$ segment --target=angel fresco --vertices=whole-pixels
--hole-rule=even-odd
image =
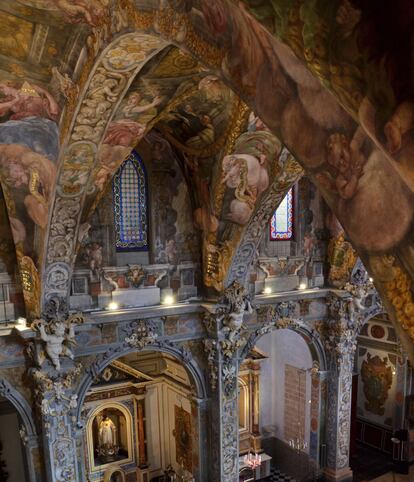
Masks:
[[[412,193],[395,170],[384,151],[363,131],[343,109],[335,98],[294,54],[289,47],[270,35],[255,19],[242,9],[235,8],[230,2],[201,0],[200,9],[210,33],[218,37],[225,47],[226,54],[221,65],[225,76],[238,84],[255,102],[255,111],[273,132],[280,132],[280,136],[289,148],[293,148],[296,156],[309,171],[313,171],[313,176],[331,207],[336,211],[350,238],[360,248],[376,252],[389,249],[402,241],[409,231],[414,215],[414,199]],[[341,156],[347,167],[337,165]],[[386,219],[387,229],[383,230]],[[332,139],[332,134],[340,134]]]
[[[165,100],[165,96],[154,95],[150,101],[145,98],[139,90],[132,90],[121,104],[120,110],[115,119],[110,124],[108,128],[102,145],[99,152],[99,166],[95,180],[95,186],[99,191],[103,191],[107,183],[121,163],[129,154],[131,150],[144,135],[147,125],[158,113],[158,106]]]
[[[376,149],[369,149],[365,144],[365,138],[358,129],[353,138],[349,139],[342,134],[337,133],[333,134],[328,138],[326,147],[328,164],[332,170],[319,173],[315,176],[322,187],[338,196],[337,200],[338,218],[347,220],[347,230],[352,233],[354,243],[374,251],[389,249],[395,241],[396,232],[404,233],[409,229],[412,219],[412,200],[407,187],[402,184],[393,172],[392,168]],[[389,230],[384,231],[384,220],[386,218]],[[381,192],[381,197],[375,194]],[[388,201],[393,198],[392,204]],[[378,232],[383,233],[379,237]]]
[[[258,198],[269,186],[269,169],[277,157],[280,152],[281,147],[280,143],[274,135],[269,132],[263,131],[248,132],[241,135],[236,142],[234,152],[224,157],[222,164],[223,177],[222,182],[233,192],[233,196],[224,215],[225,219],[237,224],[243,225],[247,223],[250,218]]]
[[[142,115],[145,114],[149,117],[149,121],[157,115],[157,111],[156,107],[163,101],[163,97],[156,95],[151,101],[147,101],[142,94],[138,91],[132,91],[128,96],[124,105],[121,110],[122,113],[127,120],[132,118],[136,119],[138,115],[141,117],[141,123],[144,123],[142,119]]]

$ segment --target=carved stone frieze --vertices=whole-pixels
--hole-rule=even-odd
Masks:
[[[75,381],[79,376],[82,371],[82,367],[80,364],[62,376],[51,376],[41,370],[35,369],[31,372],[35,383],[35,390],[36,400],[43,416],[47,418],[61,417],[66,415],[71,411],[77,408],[77,395],[73,393],[72,389],[74,388]]]
[[[9,382],[4,379],[0,379],[0,396],[8,399],[10,395],[11,391],[11,386]]]

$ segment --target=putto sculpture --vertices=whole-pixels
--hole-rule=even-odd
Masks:
[[[43,318],[34,320],[31,327],[40,333],[40,338],[44,343],[44,350],[38,356],[38,361],[41,366],[47,356],[57,371],[61,371],[61,366],[60,357],[67,357],[73,360],[74,358],[73,348],[76,344],[75,335],[75,325],[83,322],[83,317],[78,314],[68,314],[66,302],[57,298],[52,298],[48,303],[43,314]]]
[[[220,302],[223,306],[217,310],[218,320],[222,322],[223,330],[227,335],[228,341],[232,343],[240,331],[243,321],[244,313],[252,313],[253,311],[246,288],[237,281],[234,281],[229,287],[224,290],[223,296],[220,300]]]

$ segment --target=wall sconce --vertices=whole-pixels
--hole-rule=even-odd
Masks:
[[[108,305],[108,310],[113,311],[118,310],[119,306],[118,303],[111,301]]]
[[[166,295],[164,299],[163,300],[163,304],[166,305],[170,305],[174,304],[174,297],[170,295]]]
[[[301,282],[299,285],[298,289],[300,290],[304,290],[307,289],[307,283],[305,282]]]
[[[272,293],[272,289],[269,287],[265,287],[263,291],[264,294],[270,294]]]
[[[16,328],[21,331],[27,329],[27,322],[26,318],[22,317],[18,317],[16,325]]]

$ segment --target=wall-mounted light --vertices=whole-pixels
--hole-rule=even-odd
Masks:
[[[265,287],[263,291],[264,294],[270,294],[272,293],[272,289],[269,287]]]
[[[17,321],[17,327],[19,330],[23,330],[27,328],[27,322],[26,318],[22,317],[18,317],[16,321]]]
[[[369,281],[372,283],[374,280],[372,277],[369,277]]]
[[[299,285],[298,289],[303,290],[305,290],[307,287],[307,283],[305,282],[301,282]]]
[[[113,311],[118,310],[119,306],[116,302],[113,301],[108,304],[108,310]]]
[[[27,320],[25,320],[27,319],[22,317],[24,316],[19,316],[19,318],[17,318],[17,323],[19,326],[23,326],[26,327]]]
[[[166,295],[168,296],[165,296],[163,300],[163,304],[168,305],[172,305],[174,302],[174,297],[170,295]]]

